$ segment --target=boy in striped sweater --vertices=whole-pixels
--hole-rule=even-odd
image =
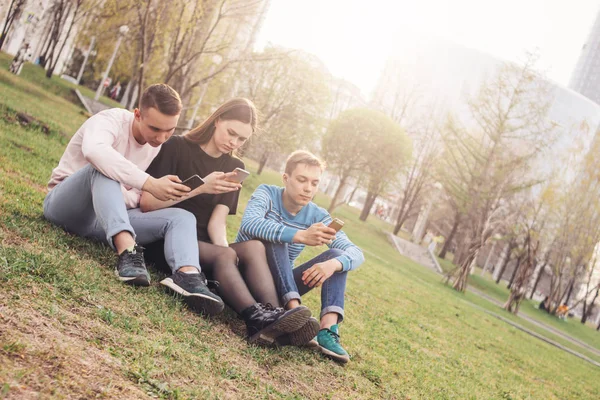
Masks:
[[[350,241],[343,231],[337,232],[328,226],[332,219],[328,212],[311,201],[317,192],[325,164],[314,155],[306,151],[296,151],[289,156],[283,176],[284,187],[261,185],[256,189],[247,205],[236,241],[258,239],[264,242],[271,271],[284,307],[290,309],[300,306],[301,296],[313,288],[321,286],[321,305],[320,323],[313,318],[302,328],[286,337],[281,344],[299,345],[312,343],[316,333],[316,342],[323,353],[337,361],[345,363],[349,361],[349,355],[341,345],[338,324],[344,319],[344,300],[347,272],[358,267],[365,260],[362,251]],[[295,268],[293,263],[305,246],[318,246],[326,244],[329,249],[307,262]]]

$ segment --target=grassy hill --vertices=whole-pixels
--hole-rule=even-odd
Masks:
[[[41,215],[46,183],[70,136],[85,119],[79,107],[71,103],[63,81],[41,79],[41,69],[27,64],[22,77],[14,77],[7,72],[7,56],[0,59],[0,308],[0,397],[15,399],[44,398],[190,398],[281,399],[416,398],[539,399],[595,399],[600,391],[597,367],[533,338],[472,306],[472,295],[462,295],[445,286],[437,275],[400,256],[385,238],[390,227],[371,217],[366,223],[358,220],[358,210],[342,206],[335,214],[346,221],[345,231],[365,252],[367,262],[349,275],[346,320],[341,329],[343,343],[353,357],[347,367],[338,365],[309,350],[294,348],[270,349],[248,346],[243,337],[243,324],[230,310],[212,320],[197,316],[155,284],[146,289],[124,286],[113,277],[115,257],[107,247],[72,236],[46,222]],[[229,236],[233,238],[248,198],[258,183],[278,183],[278,172],[266,171],[260,176],[252,175],[243,188],[238,215],[229,219]],[[37,124],[21,125],[17,116],[18,111],[26,111],[51,128],[47,133]],[[319,297],[315,292],[305,300],[314,313],[318,313]],[[320,251],[315,249],[302,255],[303,261]],[[158,271],[151,271],[155,283],[162,277]],[[256,172],[256,163],[247,162],[249,171]],[[328,200],[319,195],[317,202],[324,206]]]

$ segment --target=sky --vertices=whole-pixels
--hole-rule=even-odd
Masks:
[[[273,0],[256,44],[259,48],[268,43],[305,50],[319,57],[334,76],[346,79],[358,86],[365,95],[370,95],[388,58],[395,48],[401,48],[419,36],[442,38],[467,47],[480,50],[505,60],[518,61],[528,51],[539,51],[538,67],[552,80],[566,86],[584,43],[600,9],[598,0],[411,0]]]

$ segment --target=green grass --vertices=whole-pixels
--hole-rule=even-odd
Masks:
[[[1,69],[0,73],[0,241],[0,394],[13,398],[144,398],[151,396],[173,399],[196,398],[298,399],[349,398],[561,399],[565,398],[594,399],[600,390],[596,367],[530,336],[470,305],[480,300],[454,291],[443,284],[439,276],[399,255],[389,243],[385,234],[392,227],[371,217],[366,223],[358,220],[358,210],[343,206],[334,213],[346,221],[345,231],[365,252],[367,262],[349,275],[345,320],[341,331],[344,344],[354,358],[345,368],[310,351],[296,348],[266,349],[246,345],[242,325],[230,311],[209,320],[190,313],[178,300],[165,294],[158,285],[137,289],[121,285],[113,276],[114,255],[104,246],[67,234],[41,218],[45,185],[66,144],[68,134],[72,134],[83,120],[78,107],[60,97],[62,82],[53,80],[41,84],[29,76],[15,77]],[[230,239],[239,225],[241,213],[253,189],[260,183],[277,183],[281,180],[274,171],[266,171],[260,176],[252,175],[243,186],[239,213],[228,221]],[[26,111],[54,128],[48,135],[36,127],[20,126],[15,120],[15,111]],[[319,293],[310,293],[305,302],[317,313]],[[311,249],[303,254],[301,262],[322,250]],[[256,163],[247,160],[248,169],[256,172]],[[317,203],[327,205],[327,199],[319,195]],[[152,271],[154,283],[161,275]]]

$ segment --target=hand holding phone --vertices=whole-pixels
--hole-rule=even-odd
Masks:
[[[229,177],[228,180],[232,182],[240,183],[250,175],[250,172],[238,167],[232,172],[235,172],[235,175]]]
[[[188,186],[192,191],[201,186],[205,183],[203,179],[199,176],[195,174],[183,181],[182,184]]]
[[[225,173],[220,171],[215,171],[204,177],[205,187],[204,192],[208,194],[221,194],[230,192],[235,191],[241,189],[241,184],[230,180],[234,173],[234,172]]]
[[[334,218],[330,224],[329,223],[328,227],[335,229],[336,232],[340,232],[338,231],[341,230],[344,225],[344,222],[341,220],[337,218]]]

